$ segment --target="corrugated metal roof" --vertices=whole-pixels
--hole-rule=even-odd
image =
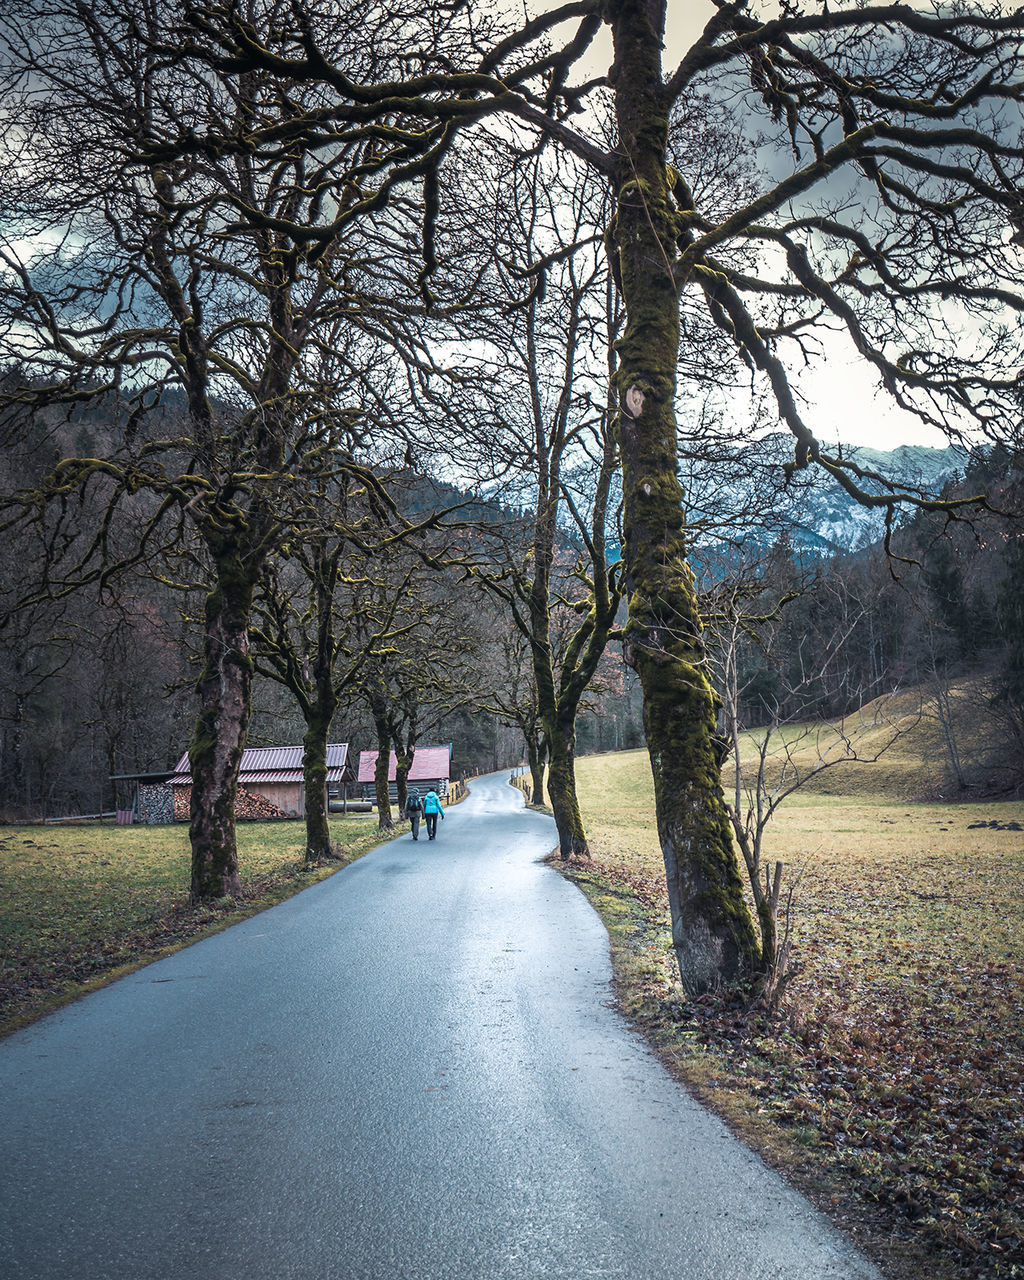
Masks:
[[[446,779],[450,776],[451,744],[442,746],[419,747],[415,749],[413,761],[407,778],[410,783],[429,780]],[[368,783],[373,781],[376,762],[379,753],[375,751],[360,752],[358,778],[359,783]],[[389,770],[389,781],[394,781],[396,776],[396,755],[394,751],[390,752]]]
[[[239,784],[277,783],[302,782],[302,769],[276,772],[268,771],[242,772],[239,776]],[[328,767],[326,777],[328,782],[339,782],[343,776],[343,770],[339,768],[333,768]]]
[[[244,749],[241,761],[239,783],[301,781],[304,752],[304,748],[299,745],[283,747],[261,747]],[[326,755],[328,781],[335,782],[342,778],[348,760],[349,743],[337,744],[328,744]],[[187,752],[182,755],[175,768],[175,773],[171,781],[178,784],[192,782]]]

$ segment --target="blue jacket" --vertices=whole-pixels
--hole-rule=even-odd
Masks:
[[[443,817],[443,809],[439,798],[435,792],[432,790],[425,795],[423,803],[425,813],[440,813]]]

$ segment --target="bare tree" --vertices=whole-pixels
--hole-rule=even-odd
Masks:
[[[491,538],[493,556],[476,562],[473,573],[504,605],[528,647],[547,764],[547,792],[555,819],[562,859],[590,856],[575,784],[576,719],[613,629],[621,597],[620,573],[610,550],[615,543],[613,486],[619,461],[607,403],[618,314],[600,240],[608,196],[581,164],[558,164],[544,153],[520,156],[498,141],[465,179],[479,195],[472,207],[488,207],[495,242],[481,245],[453,278],[444,266],[455,255],[441,252],[438,274],[449,292],[474,271],[477,310],[459,324],[484,350],[472,361],[477,374],[464,416],[476,456],[504,479],[503,494],[516,496],[522,514],[501,540]],[[539,751],[527,740],[534,753],[534,796],[541,797]],[[439,237],[440,250],[448,248],[448,235]]]
[[[890,692],[864,688],[851,698],[849,712],[835,719],[823,720],[816,708],[821,671],[839,661],[860,617],[859,612],[841,609],[833,632],[815,647],[812,659],[790,676],[792,653],[783,624],[786,607],[804,592],[823,587],[799,574],[790,574],[788,583],[772,581],[771,566],[747,561],[739,571],[715,584],[705,608],[712,678],[721,699],[721,732],[725,756],[731,764],[732,780],[724,796],[725,807],[744,862],[760,928],[763,988],[770,1002],[777,1000],[785,985],[789,935],[779,938],[779,913],[784,881],[782,861],[769,868],[763,862],[763,841],[772,819],[781,805],[808,782],[840,764],[877,762],[921,716],[898,705]],[[777,677],[773,691],[760,690],[753,724],[746,720],[749,687],[759,675],[764,662]],[[842,582],[825,578],[824,590],[842,589]]]
[[[62,457],[42,485],[11,497],[12,522],[51,522],[53,561],[39,593],[58,594],[88,581],[111,583],[116,573],[196,536],[208,581],[198,715],[189,753],[192,772],[192,896],[197,899],[240,892],[232,807],[249,717],[252,662],[248,636],[253,597],[268,557],[291,533],[302,495],[357,454],[368,462],[382,443],[361,430],[362,398],[350,409],[338,402],[338,388],[321,380],[320,344],[332,345],[339,321],[352,321],[354,283],[365,276],[358,237],[325,192],[347,182],[345,204],[358,203],[368,143],[317,157],[281,139],[319,96],[313,87],[281,96],[279,80],[255,70],[230,79],[168,47],[175,41],[176,5],[42,3],[20,0],[4,10],[1,76],[8,114],[2,194],[7,214],[0,254],[0,316],[5,354],[17,357],[34,379],[7,391],[8,423],[19,428],[25,404],[96,405],[112,422],[116,442],[101,457]],[[172,143],[181,134],[252,139],[269,119],[279,132],[268,149],[247,145],[183,155]],[[130,550],[110,544],[114,514],[140,492],[152,495]],[[106,512],[84,546],[76,538],[74,496],[97,495]],[[352,42],[365,34],[365,14],[350,13]],[[308,239],[297,240],[289,228],[301,223]]]

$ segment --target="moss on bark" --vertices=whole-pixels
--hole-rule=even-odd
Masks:
[[[372,693],[369,699],[377,736],[377,754],[374,773],[375,795],[378,812],[378,829],[383,832],[394,830],[394,824],[391,811],[389,781],[389,774],[391,743],[390,728],[388,723],[386,701],[378,694]]]
[[[679,281],[676,275],[678,221],[667,168],[667,123],[660,55],[664,7],[639,0],[609,0],[609,15],[616,43],[615,92],[620,138],[620,165],[616,181],[617,211],[608,242],[628,318],[617,351],[618,430],[623,472],[624,557],[630,598],[624,652],[639,674],[672,917],[674,947],[684,988],[693,995],[758,964],[757,942],[746,906],[723,799],[715,737],[715,697],[707,676],[693,580],[688,564],[683,492],[677,474],[677,437],[674,405],[679,338]]]
[[[590,858],[590,853],[577,796],[575,777],[575,705],[570,719],[566,716],[564,707],[561,715],[555,715],[552,731],[548,735],[549,759],[547,788],[559,838],[560,859],[567,861],[573,858]]]
[[[304,750],[303,771],[304,776],[306,841],[305,860],[310,865],[337,857],[330,835],[327,795],[327,743],[332,717],[317,713],[310,713],[303,739]]]
[[[248,628],[252,605],[253,583],[244,570],[234,546],[216,558],[217,586],[208,594],[205,605],[204,666],[197,684],[200,706],[189,755],[193,781],[190,802],[190,838],[192,849],[191,898],[195,902],[240,894],[234,811],[238,775],[250,714],[252,664],[249,652]]]
[[[531,804],[539,806],[544,804],[544,767],[543,754],[534,740],[526,735],[526,743],[527,755],[531,776]]]

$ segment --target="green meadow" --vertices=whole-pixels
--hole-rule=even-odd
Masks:
[[[56,824],[0,827],[0,1031],[7,1031],[108,979],[271,905],[331,873],[339,864],[309,870],[302,864],[306,829],[301,821],[238,824],[238,839],[243,898],[195,908],[189,904],[190,852],[187,824],[121,827],[97,824]],[[332,835],[348,863],[380,843],[375,814],[333,820]]]

